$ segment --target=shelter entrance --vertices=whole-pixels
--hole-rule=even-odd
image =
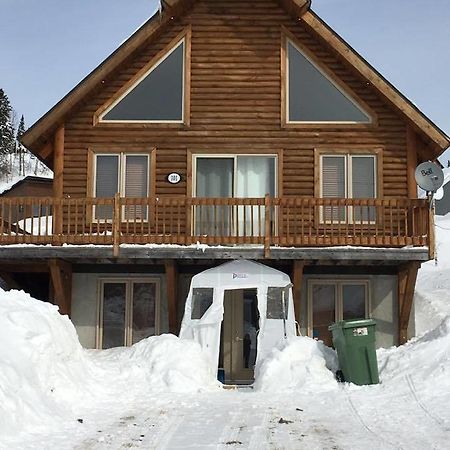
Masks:
[[[257,350],[257,337],[259,329],[259,320],[257,291],[254,287],[253,289],[242,289],[226,290],[224,293],[224,313],[221,332],[221,340],[219,360],[220,367],[223,367],[225,374],[225,383],[232,384],[249,384],[253,383],[254,377],[254,367],[256,362]]]

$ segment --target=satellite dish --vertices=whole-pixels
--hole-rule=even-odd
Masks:
[[[444,175],[442,169],[436,164],[432,162],[428,161],[420,164],[416,169],[415,174],[415,179],[418,186],[427,192],[435,193],[442,185],[444,181]]]

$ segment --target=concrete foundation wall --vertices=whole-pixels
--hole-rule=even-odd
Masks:
[[[308,280],[314,279],[353,280],[369,280],[369,291],[371,310],[371,318],[375,319],[377,323],[376,330],[376,348],[389,347],[397,344],[398,340],[398,312],[397,289],[397,277],[392,275],[355,276],[327,275],[304,275],[302,284],[301,297],[300,326],[302,335],[307,335],[308,319]]]
[[[78,334],[80,342],[85,348],[96,348],[96,337],[98,310],[99,288],[99,279],[138,278],[142,278],[146,277],[159,279],[160,285],[160,333],[167,333],[169,329],[168,322],[168,308],[166,282],[166,277],[162,274],[141,273],[137,274],[124,273],[120,274],[100,273],[74,273],[73,276],[71,320],[74,324]]]

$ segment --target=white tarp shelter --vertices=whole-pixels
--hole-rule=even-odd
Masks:
[[[296,335],[295,318],[290,277],[282,272],[256,262],[245,260],[235,260],[197,274],[192,278],[180,332],[180,337],[184,339],[192,339],[198,342],[210,359],[212,373],[217,371],[220,346],[221,326],[224,313],[224,291],[239,289],[256,289],[259,315],[259,331],[257,341],[257,355],[256,364],[266,356],[280,339],[288,338]],[[285,321],[282,314],[283,302],[285,306]],[[203,296],[196,294],[206,291],[209,295]],[[201,290],[197,288],[210,288]]]

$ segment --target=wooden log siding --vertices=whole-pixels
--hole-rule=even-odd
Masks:
[[[257,245],[264,246],[266,258],[270,256],[270,247],[340,246],[345,245],[379,247],[427,246],[434,237],[430,225],[428,202],[423,199],[324,199],[286,197],[282,198],[198,198],[174,197],[121,198],[117,195],[113,198],[0,198],[0,244],[32,243],[37,244],[93,244],[114,245],[116,253],[120,244],[171,244],[188,245],[198,243],[212,245]],[[53,232],[51,225],[58,221],[55,215],[55,211],[62,211],[62,232]],[[13,210],[21,219],[15,224],[8,220]],[[26,217],[24,211],[37,210],[36,217]],[[357,217],[369,217],[373,217],[372,221],[358,220]],[[323,217],[324,210],[331,212],[329,216]]]
[[[383,192],[390,198],[404,198],[408,197],[406,138],[406,123],[360,76],[334,54],[299,21],[294,21],[283,11],[276,0],[237,1],[199,0],[187,15],[180,19],[176,18],[160,37],[130,57],[128,63],[100,85],[94,95],[65,123],[64,194],[72,198],[88,196],[88,149],[98,148],[133,152],[134,149],[156,148],[155,196],[191,197],[192,192],[187,181],[190,176],[188,155],[207,152],[224,154],[272,152],[282,149],[283,161],[282,186],[277,194],[281,197],[314,197],[314,148],[383,148]],[[93,124],[93,115],[109,99],[153,57],[189,24],[192,28],[190,126],[169,126],[162,124]],[[281,123],[281,41],[282,26],[288,30],[326,66],[375,111],[378,121],[376,125],[322,127],[318,124],[308,128],[298,127],[283,128]],[[179,172],[183,182],[171,186],[165,179],[170,172]]]

